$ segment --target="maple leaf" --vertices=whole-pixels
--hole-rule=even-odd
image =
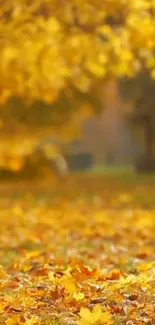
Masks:
[[[10,317],[6,320],[5,324],[8,325],[23,325],[23,322],[21,322],[19,317],[15,315]]]
[[[33,316],[25,321],[23,321],[17,316],[15,315],[10,317],[6,320],[5,324],[8,325],[38,325],[38,318],[35,316]]]
[[[76,291],[76,286],[74,282],[70,279],[66,278],[64,278],[61,282],[61,284],[62,282],[65,288],[69,293],[70,294],[74,294]]]
[[[25,325],[38,325],[39,324],[38,317],[34,315],[31,317],[31,318],[26,320]]]
[[[74,292],[73,294],[73,298],[77,301],[83,300],[85,297],[85,295],[81,292],[77,292],[79,293]]]
[[[78,322],[79,325],[91,325],[89,324],[95,325],[106,324],[108,325],[113,324],[113,321],[109,312],[107,311],[103,312],[101,307],[100,305],[96,305],[91,312],[88,308],[81,308],[80,313],[80,317],[81,317],[79,321]]]

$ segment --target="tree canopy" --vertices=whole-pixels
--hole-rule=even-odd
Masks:
[[[68,91],[68,89],[76,88],[84,92],[88,91],[93,83],[98,78],[106,79],[110,77],[131,76],[141,69],[142,65],[151,66],[154,75],[155,59],[154,60],[155,40],[155,1],[153,0],[92,0],[58,0],[36,0],[32,1],[28,0],[0,0],[0,49],[1,53],[0,64],[0,99],[1,103],[5,103],[9,97],[19,96],[24,100],[34,101],[38,99],[48,103],[54,102],[59,96],[62,91]]]

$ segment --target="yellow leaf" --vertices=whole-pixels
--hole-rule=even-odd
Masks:
[[[5,60],[5,62],[9,61],[16,58],[19,54],[19,50],[18,49],[14,47],[9,46],[5,48],[4,52],[3,57]]]
[[[3,90],[0,95],[0,104],[5,104],[11,95],[11,93],[10,89],[5,89],[7,88],[3,89]]]
[[[15,315],[10,317],[6,320],[5,324],[8,325],[23,325],[23,323],[21,322],[19,317]]]
[[[151,76],[154,80],[155,78],[155,70],[154,68],[151,72]]]
[[[103,313],[101,306],[99,305],[97,305],[93,308],[92,313],[89,309],[85,308],[81,308],[80,313],[80,317],[81,317],[79,321],[78,322],[79,325],[91,325],[89,324],[96,325],[104,325],[102,324],[108,325],[113,324],[113,321],[109,312],[108,311],[104,312]]]
[[[93,74],[98,77],[103,77],[105,75],[106,71],[104,65],[101,63],[96,62],[98,61],[94,62],[96,61],[90,60],[88,59],[86,63],[86,68]]]
[[[46,24],[47,28],[49,32],[59,32],[60,30],[60,24],[58,20],[54,17],[53,17],[49,19],[48,20]]]
[[[89,322],[90,320],[91,322],[92,313],[88,310],[90,309],[84,308],[82,307],[80,311],[80,315],[81,319],[80,320],[80,324],[83,324],[82,320],[83,321],[84,320]]]
[[[153,67],[154,69],[155,65],[155,57],[153,56],[154,57],[151,56],[147,61],[147,65],[150,69],[151,68]]]
[[[3,302],[0,302],[0,315],[3,314],[4,314],[4,307],[5,307]]]
[[[64,273],[65,273],[66,276],[71,277],[72,275],[71,276],[72,268],[69,266],[68,266]]]
[[[37,316],[34,316],[34,315],[29,319],[25,320],[27,321],[23,323],[18,316],[14,315],[14,316],[8,318],[5,323],[7,325],[25,325],[23,324],[28,325],[36,325],[38,324],[38,320]]]
[[[33,258],[38,257],[40,254],[40,252],[36,250],[37,251],[31,251],[26,253],[26,258],[30,259]]]
[[[26,320],[25,325],[37,325],[38,323],[38,317],[34,315],[31,317],[31,318]]]
[[[76,291],[73,295],[73,298],[77,301],[83,300],[85,297],[85,296],[82,292],[76,293]]]
[[[63,283],[65,287],[65,288],[69,293],[70,294],[74,294],[76,291],[76,287],[73,281],[69,279],[65,279],[65,281]]]

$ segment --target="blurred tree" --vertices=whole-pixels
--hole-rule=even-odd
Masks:
[[[1,134],[23,133],[28,136],[33,130],[34,134],[39,126],[47,130],[49,125],[50,132],[56,133],[60,137],[67,138],[75,136],[76,125],[79,129],[80,123],[92,110],[96,110],[99,106],[97,91],[100,81],[104,83],[109,79],[124,76],[133,76],[141,70],[142,64],[147,67],[151,63],[151,75],[155,76],[155,62],[154,58],[155,46],[155,0],[147,0],[59,0],[59,5],[57,0],[0,0],[0,100],[1,104],[0,115]]]
[[[29,156],[33,157],[30,159],[28,158],[28,165],[34,165],[35,161],[39,161],[39,157],[43,158],[43,154],[52,164],[59,166],[63,160],[62,154],[66,153],[68,143],[73,139],[79,138],[81,135],[81,124],[91,113],[91,111],[95,108],[96,112],[100,112],[102,106],[97,97],[93,93],[82,93],[76,89],[70,93],[62,93],[58,100],[54,103],[49,104],[39,100],[34,102],[30,105],[27,105],[21,98],[15,97],[8,100],[6,104],[1,104],[0,115],[0,167],[5,166],[14,170],[20,170],[25,164],[25,159]],[[38,148],[40,148],[40,151],[38,155]],[[62,169],[64,164],[62,163]]]

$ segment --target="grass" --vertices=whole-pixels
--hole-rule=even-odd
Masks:
[[[104,177],[108,178],[121,179],[135,181],[142,181],[155,182],[155,173],[140,173],[138,174],[135,170],[133,165],[98,165],[87,171],[90,175],[92,173],[96,175],[101,175]]]
[[[109,208],[111,203],[109,199],[111,197],[117,201],[120,197],[132,195],[132,202],[146,209],[148,208],[155,209],[155,174],[137,174],[132,165],[112,166],[103,165],[101,166],[97,166],[84,172],[71,173],[66,181],[62,183],[61,181],[54,179],[52,174],[49,173],[48,177],[37,179],[17,180],[19,181],[11,180],[6,182],[4,181],[0,183],[0,199],[3,203],[4,206],[10,198],[15,201],[19,199],[24,195],[29,195],[33,194],[38,201],[43,200],[50,197],[51,204],[61,196],[69,196],[76,193],[82,197],[83,195],[91,201],[92,194],[100,192],[103,192],[106,197],[109,196],[107,201]],[[127,205],[130,206],[130,199]]]
[[[82,172],[70,174],[67,180],[63,183],[59,180],[53,179],[51,175],[45,178],[35,180],[27,179],[27,181],[23,181],[21,180],[17,182],[13,181],[7,182],[1,182],[0,187],[0,199],[3,203],[3,205],[7,205],[7,203],[10,198],[15,201],[19,199],[24,195],[34,195],[38,202],[45,199],[45,200],[50,197],[51,204],[61,196],[70,197],[71,194],[75,195],[77,193],[81,198],[84,194],[91,202],[91,198],[95,191],[97,196],[99,191],[105,196],[108,197],[107,204],[110,208],[110,196],[114,201],[124,200],[119,198],[132,195],[132,203],[138,205],[144,208],[155,208],[155,174],[136,174],[132,166],[118,166],[113,167],[103,166],[96,166],[96,167],[83,173]],[[129,207],[131,203],[129,199],[128,205]]]
[[[107,191],[113,192],[114,188],[117,193],[124,193],[128,194],[132,192],[134,204],[137,204],[143,208],[155,208],[155,173],[136,173],[134,166],[130,165],[116,165],[114,166],[102,165],[100,166],[96,166],[86,172],[86,175],[93,180],[93,178],[98,179],[98,182],[102,182],[106,185]]]
[[[101,174],[105,176],[110,176],[114,177],[119,176],[117,177],[128,176],[128,175],[130,176],[134,174],[134,169],[132,165],[100,165],[95,165],[97,166],[93,167],[91,171],[96,174]]]

